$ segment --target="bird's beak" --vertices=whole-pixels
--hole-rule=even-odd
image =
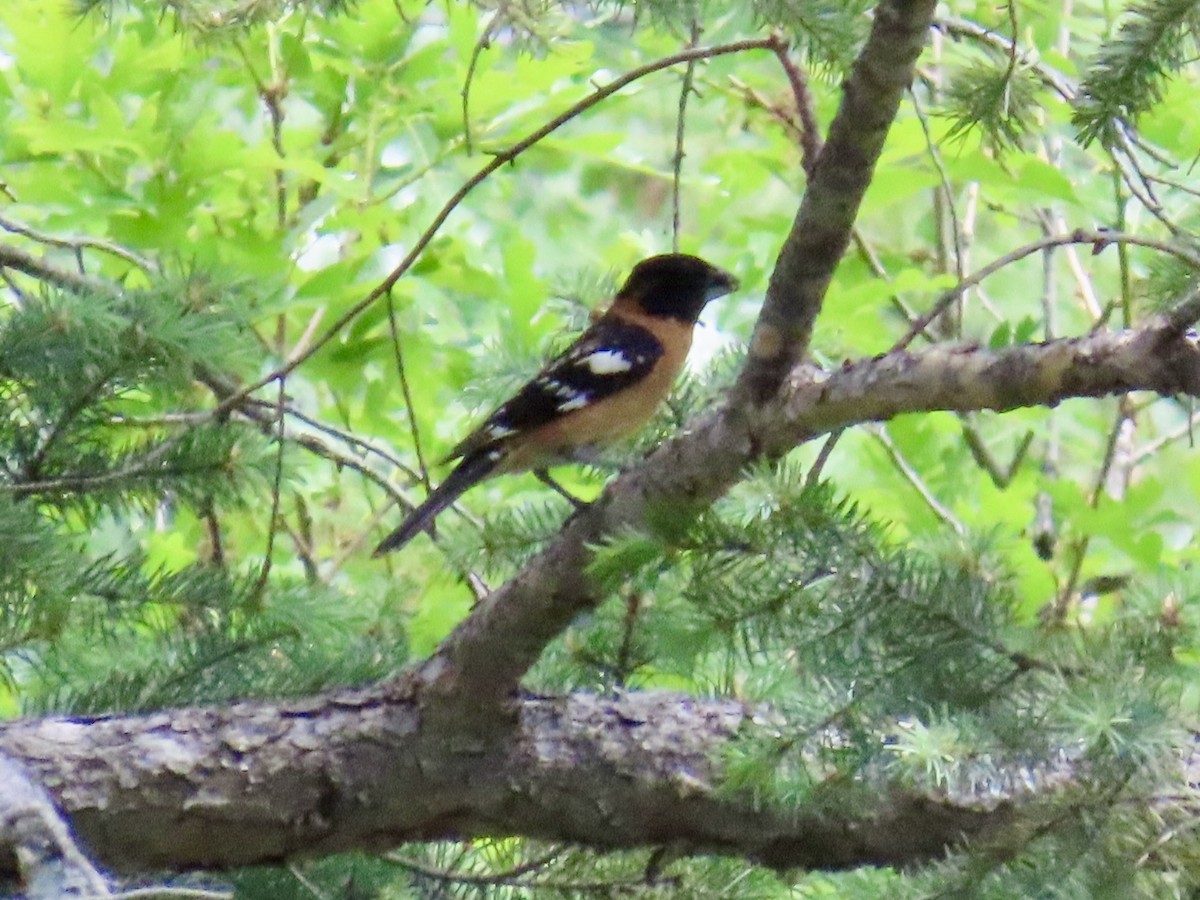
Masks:
[[[731,274],[721,270],[711,281],[706,291],[705,296],[706,303],[735,291],[739,288],[740,284],[739,280]]]

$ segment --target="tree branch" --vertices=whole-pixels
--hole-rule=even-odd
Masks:
[[[487,740],[466,741],[429,723],[427,698],[401,690],[342,691],[289,704],[242,703],[226,709],[184,709],[139,716],[23,721],[0,725],[0,752],[11,754],[51,791],[93,853],[116,870],[226,868],[346,850],[391,848],[409,841],[507,835],[552,838],[611,850],[669,843],[685,852],[734,854],[777,868],[839,869],[866,864],[913,864],[937,858],[965,838],[987,838],[1012,820],[1015,805],[1070,780],[1070,763],[1063,762],[1012,781],[1008,792],[947,797],[881,784],[876,807],[764,810],[743,796],[722,792],[719,758],[741,730],[755,727],[756,712],[739,702],[650,692],[609,699],[589,695],[521,700],[513,730],[498,731]]]
[[[1141,389],[1167,394],[1200,393],[1200,347],[1175,331],[1179,310],[1140,329],[999,350],[939,346],[920,354],[898,351],[826,373],[804,368],[792,373],[779,400],[751,417],[733,405],[717,410],[620,477],[512,581],[483,600],[426,664],[380,685],[278,704],[242,703],[221,709],[187,709],[137,716],[19,721],[0,725],[0,748],[43,784],[96,856],[115,869],[221,868],[352,849],[370,850],[437,838],[519,835],[614,849],[668,843],[696,852],[737,854],[773,867],[839,868],[867,864],[914,864],[938,857],[964,837],[988,838],[1026,811],[1017,795],[949,798],[879,783],[875,808],[763,811],[744,797],[721,790],[721,753],[738,735],[754,731],[763,715],[735,701],[637,693],[613,702],[585,696],[512,700],[514,685],[555,634],[600,599],[585,573],[592,543],[623,528],[643,527],[652,508],[671,509],[673,520],[685,519],[730,487],[753,459],[776,459],[798,443],[860,423],[918,411],[1016,408]],[[1074,776],[1057,770],[1030,788],[1036,794]],[[0,849],[0,870],[14,856],[10,838]]]
[[[845,85],[842,103],[830,127],[828,139],[814,166],[802,202],[770,278],[765,301],[752,338],[747,364],[739,379],[735,394],[742,403],[762,403],[774,395],[786,376],[807,350],[813,326],[834,272],[850,240],[852,226],[900,101],[912,80],[917,59],[925,43],[936,4],[933,0],[887,0],[876,7],[873,29]]]
[[[900,351],[850,364],[830,374],[805,365],[793,372],[776,403],[748,412],[734,401],[698,421],[690,431],[662,444],[643,462],[613,481],[597,501],[567,522],[559,536],[510,581],[480,602],[422,667],[421,678],[461,704],[464,723],[482,707],[511,695],[525,672],[539,658],[547,643],[575,618],[602,600],[587,574],[593,546],[620,531],[645,529],[655,510],[670,510],[673,523],[686,522],[729,489],[753,461],[777,459],[802,443],[862,423],[885,420],[905,412],[1007,410],[1030,406],[1051,406],[1071,397],[1097,397],[1134,390],[1150,390],[1165,395],[1200,393],[1200,349],[1176,329],[1194,297],[1142,329],[1012,347],[998,351],[942,344],[919,354]]]
[[[18,248],[0,243],[0,269],[14,269],[46,283],[68,290],[82,293],[93,292],[107,293],[112,291],[112,286],[106,281],[56,268],[39,260]]]
[[[47,792],[31,781],[22,768],[0,752],[0,835],[0,887],[6,876],[19,876],[27,896],[33,900],[76,897],[96,898],[111,896],[106,881],[76,845],[69,827],[59,814]]]

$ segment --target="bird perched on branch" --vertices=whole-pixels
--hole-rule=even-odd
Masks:
[[[553,464],[591,459],[597,448],[634,433],[650,419],[670,391],[691,346],[693,329],[705,304],[736,289],[735,277],[699,258],[679,253],[649,257],[637,264],[607,310],[568,349],[554,359],[453,449],[445,461],[461,460],[442,484],[376,547],[375,557],[398,549],[432,524],[436,516],[477,483],[494,475],[532,470],[547,480],[545,469]]]

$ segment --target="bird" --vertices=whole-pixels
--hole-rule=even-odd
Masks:
[[[373,551],[376,557],[398,550],[433,524],[435,518],[468,490],[495,475],[531,471],[550,484],[547,468],[560,463],[594,460],[598,449],[633,434],[649,421],[668,394],[689,353],[695,323],[708,302],[738,289],[736,277],[696,256],[672,253],[648,257],[637,263],[607,309],[567,349],[554,358],[459,443],[442,462],[459,461],[454,469]]]

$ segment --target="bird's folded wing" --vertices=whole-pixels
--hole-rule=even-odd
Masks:
[[[645,327],[606,316],[597,321],[565,352],[552,360],[508,401],[498,408],[474,431],[454,448],[446,460],[468,456],[490,445],[518,435],[530,434],[589,407],[638,383],[647,377],[664,354],[662,343]]]

